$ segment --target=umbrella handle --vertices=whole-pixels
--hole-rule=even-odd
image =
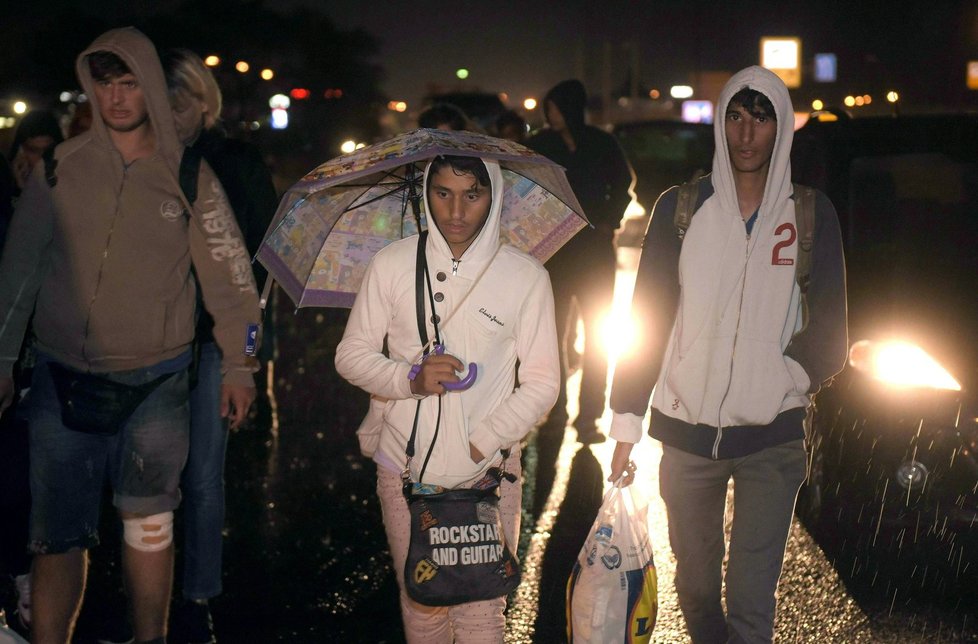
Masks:
[[[476,363],[469,362],[468,371],[466,376],[457,383],[441,383],[446,390],[453,391],[460,391],[465,390],[472,386],[476,379],[478,370]],[[434,344],[434,353],[438,355],[444,354],[444,346],[439,344]]]

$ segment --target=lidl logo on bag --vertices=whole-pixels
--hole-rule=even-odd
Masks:
[[[432,580],[437,574],[439,566],[433,561],[430,559],[426,558],[419,561],[414,571],[414,579],[417,584],[422,584]]]
[[[609,570],[613,570],[621,566],[622,562],[622,556],[619,548],[615,546],[610,546],[601,557],[602,564]]]

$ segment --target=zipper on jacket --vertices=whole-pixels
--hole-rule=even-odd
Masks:
[[[452,258],[452,273],[453,275],[457,275],[458,268],[461,261],[454,258]]]
[[[739,325],[742,315],[742,310],[744,299],[744,293],[746,289],[746,281],[747,267],[746,263],[749,259],[749,254],[751,236],[748,232],[746,236],[745,249],[745,266],[738,307],[738,314],[730,362],[730,368],[727,386],[719,404],[717,414],[717,434],[713,446],[711,454],[712,460],[718,460],[718,452],[723,433],[722,418],[722,407],[728,395],[732,382],[734,363],[739,332]]]
[[[85,331],[81,353],[83,358],[88,362],[88,357],[86,352],[89,336],[92,313],[98,295],[106,261],[108,257],[115,226],[118,220],[120,211],[121,196],[128,176],[128,171],[129,165],[123,161],[123,175],[116,195],[115,208],[112,221],[101,257],[98,273],[95,285],[89,305],[85,325]]]

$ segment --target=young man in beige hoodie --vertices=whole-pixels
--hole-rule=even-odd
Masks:
[[[199,278],[207,307],[216,320],[215,335],[224,353],[222,411],[234,427],[243,420],[254,397],[254,358],[245,353],[246,337],[259,323],[257,295],[244,244],[220,186],[209,166],[201,166],[196,202],[189,203],[178,180],[182,148],[175,131],[163,73],[154,45],[140,32],[127,27],[105,33],[78,57],[77,74],[94,105],[92,130],[56,148],[54,162],[35,169],[19,203],[0,267],[0,412],[11,403],[10,371],[32,310],[38,352],[30,403],[32,520],[29,548],[34,552],[33,641],[40,644],[69,642],[84,592],[88,549],[98,544],[99,503],[104,476],[109,476],[124,529],[123,568],[137,642],[164,642],[173,568],[172,519],[180,500],[179,482],[188,447],[188,387],[196,303],[191,264]],[[63,368],[133,387],[155,383],[155,387],[125,420],[91,433],[68,427],[69,411],[54,376]]]

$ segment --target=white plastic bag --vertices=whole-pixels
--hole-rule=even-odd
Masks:
[[[606,493],[596,519],[575,564],[567,585],[568,639],[574,644],[602,644],[614,642],[650,643],[657,612],[657,579],[647,521],[648,504],[643,495],[632,486],[623,488],[616,484]]]

